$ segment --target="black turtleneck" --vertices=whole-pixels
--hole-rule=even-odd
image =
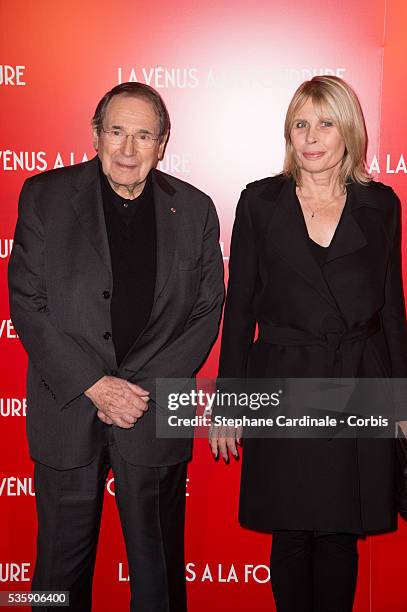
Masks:
[[[100,165],[100,174],[105,218],[110,251],[113,277],[113,293],[111,299],[112,336],[118,367],[149,320],[153,302],[156,272],[156,235],[154,201],[151,171],[142,192],[135,200],[123,199],[112,188]]]

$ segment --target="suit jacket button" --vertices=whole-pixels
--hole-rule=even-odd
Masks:
[[[104,299],[109,299],[110,297],[110,292],[108,290],[104,290],[106,291],[103,291],[102,296],[103,294]]]
[[[105,332],[103,336],[105,340],[109,340],[111,337],[111,333],[107,331],[108,332]]]

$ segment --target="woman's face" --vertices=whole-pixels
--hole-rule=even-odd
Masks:
[[[290,135],[292,146],[293,146],[298,165],[302,172],[313,174],[320,174],[328,172],[339,166],[345,153],[345,144],[333,119],[329,115],[325,116],[317,113],[311,98],[309,98],[299,110],[295,116]]]

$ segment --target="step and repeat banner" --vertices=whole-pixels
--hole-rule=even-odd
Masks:
[[[90,121],[98,100],[112,86],[127,81],[140,81],[156,87],[167,103],[172,121],[172,134],[160,169],[195,185],[212,196],[219,212],[226,279],[230,237],[237,200],[246,183],[281,171],[284,151],[283,122],[288,103],[297,85],[316,74],[336,75],[347,80],[358,93],[365,113],[369,137],[368,164],[377,179],[391,185],[402,198],[403,226],[407,229],[407,81],[406,76],[407,40],[405,36],[407,5],[403,0],[363,0],[359,2],[328,0],[285,0],[145,2],[130,0],[47,1],[5,0],[1,3],[0,86],[2,124],[0,150],[1,203],[0,210],[0,437],[0,590],[28,590],[35,558],[35,494],[25,434],[25,382],[26,356],[10,320],[6,276],[17,211],[18,195],[24,180],[35,173],[80,162],[93,156]],[[212,461],[206,440],[197,440],[187,486],[186,574],[191,612],[220,611],[273,610],[268,567],[271,536],[240,529],[237,520],[240,463],[225,465]],[[360,573],[355,612],[401,612],[407,610],[406,574],[407,564],[407,527],[401,521],[397,533],[372,537],[360,542]],[[94,611],[126,610],[129,594],[127,562],[114,499],[114,480],[108,479],[95,578]],[[202,377],[215,377],[219,346],[217,342],[201,372]]]

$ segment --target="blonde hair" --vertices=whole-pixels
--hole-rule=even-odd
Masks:
[[[345,151],[339,171],[339,182],[344,186],[351,181],[366,184],[372,180],[366,166],[367,135],[365,123],[360,103],[353,89],[341,78],[333,76],[315,76],[310,80],[302,83],[295,93],[289,105],[286,116],[284,130],[286,148],[283,172],[287,175],[292,176],[297,184],[301,184],[300,170],[291,141],[291,131],[298,112],[308,99],[312,100],[318,114],[325,118],[326,112],[334,122],[345,144]]]

